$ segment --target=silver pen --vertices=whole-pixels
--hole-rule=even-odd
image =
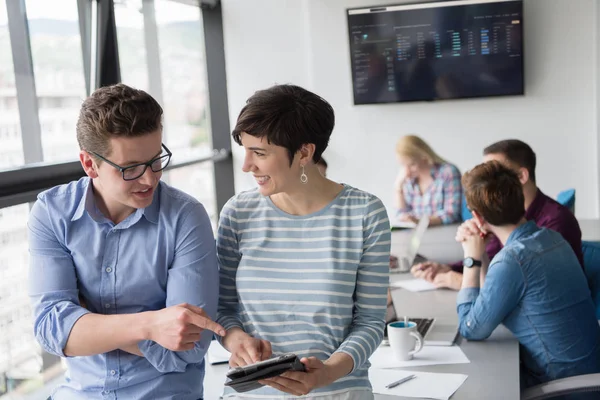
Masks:
[[[414,378],[416,378],[416,375],[412,374],[414,375],[410,375],[399,380],[391,383],[386,386],[387,389],[391,389]]]

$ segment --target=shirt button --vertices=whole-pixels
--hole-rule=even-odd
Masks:
[[[116,373],[116,371],[115,370],[111,370],[110,373],[111,375],[115,375]]]
[[[112,272],[112,268],[111,267],[107,267],[106,270],[107,274],[108,273]]]
[[[111,305],[107,303],[106,305],[105,303],[105,308],[110,308],[111,306]]]
[[[103,391],[103,393],[102,391],[103,395],[108,395],[112,392],[108,391]]]
[[[467,327],[469,327],[471,326],[471,321],[467,321],[467,325],[466,323]]]

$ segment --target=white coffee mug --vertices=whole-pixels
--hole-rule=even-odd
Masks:
[[[423,337],[418,333],[416,324],[409,321],[407,325],[402,321],[397,321],[388,324],[387,331],[390,346],[397,360],[402,361],[407,361],[412,359],[414,354],[420,351],[423,346]]]

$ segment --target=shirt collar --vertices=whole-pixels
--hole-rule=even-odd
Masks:
[[[525,213],[525,219],[530,220],[534,220],[536,215],[543,206],[545,202],[545,198],[546,196],[542,193],[540,189],[538,188],[535,196],[532,202],[527,209]]]
[[[159,219],[160,201],[160,194],[162,187],[162,181],[159,182],[153,196],[153,200],[150,206],[146,207],[147,208],[142,209],[143,216],[151,223],[158,224]]]
[[[88,178],[84,194],[81,199],[71,221],[79,220],[83,215],[85,210],[95,222],[102,222],[107,219],[97,207],[96,204],[93,191],[93,181]],[[142,215],[150,222],[156,224],[158,223],[159,210],[160,205],[159,196],[161,189],[162,182],[160,182],[154,194],[151,205],[143,209],[139,209],[124,221],[128,221],[128,226],[129,226],[138,221]]]
[[[431,177],[435,180],[436,179],[440,169],[440,165],[438,164],[433,164],[431,168],[430,169],[430,173]],[[417,184],[417,178],[410,178],[409,181],[411,185],[416,186]]]
[[[539,229],[534,221],[527,221],[521,225],[516,228],[509,236],[504,246],[505,247],[509,245],[513,241],[517,240],[522,237],[530,234],[534,232]]]
[[[93,184],[91,179],[87,177],[87,181],[85,184],[85,190],[84,194],[80,200],[77,208],[71,220],[71,221],[75,221],[80,219],[83,215],[85,211],[97,222],[98,222],[105,218],[96,206],[95,200],[93,192]]]

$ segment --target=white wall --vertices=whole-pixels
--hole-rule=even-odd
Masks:
[[[530,144],[538,155],[537,179],[539,187],[553,197],[562,189],[573,186],[577,191],[577,215],[581,218],[597,218],[599,213],[599,180],[597,98],[600,92],[598,81],[598,7],[594,0],[529,0],[525,2],[524,18],[525,54],[525,96],[417,103],[353,106],[345,8],[382,4],[382,0],[223,0],[223,11],[229,102],[232,127],[246,99],[256,90],[278,83],[294,83],[316,92],[330,102],[336,111],[336,127],[325,156],[330,166],[328,177],[377,194],[390,209],[392,205],[392,186],[397,168],[394,151],[395,141],[403,134],[416,133],[430,143],[438,153],[456,164],[463,171],[480,162],[482,147],[505,138],[519,138]],[[252,187],[254,183],[240,171],[243,153],[238,150],[234,154],[236,173],[236,192]]]

